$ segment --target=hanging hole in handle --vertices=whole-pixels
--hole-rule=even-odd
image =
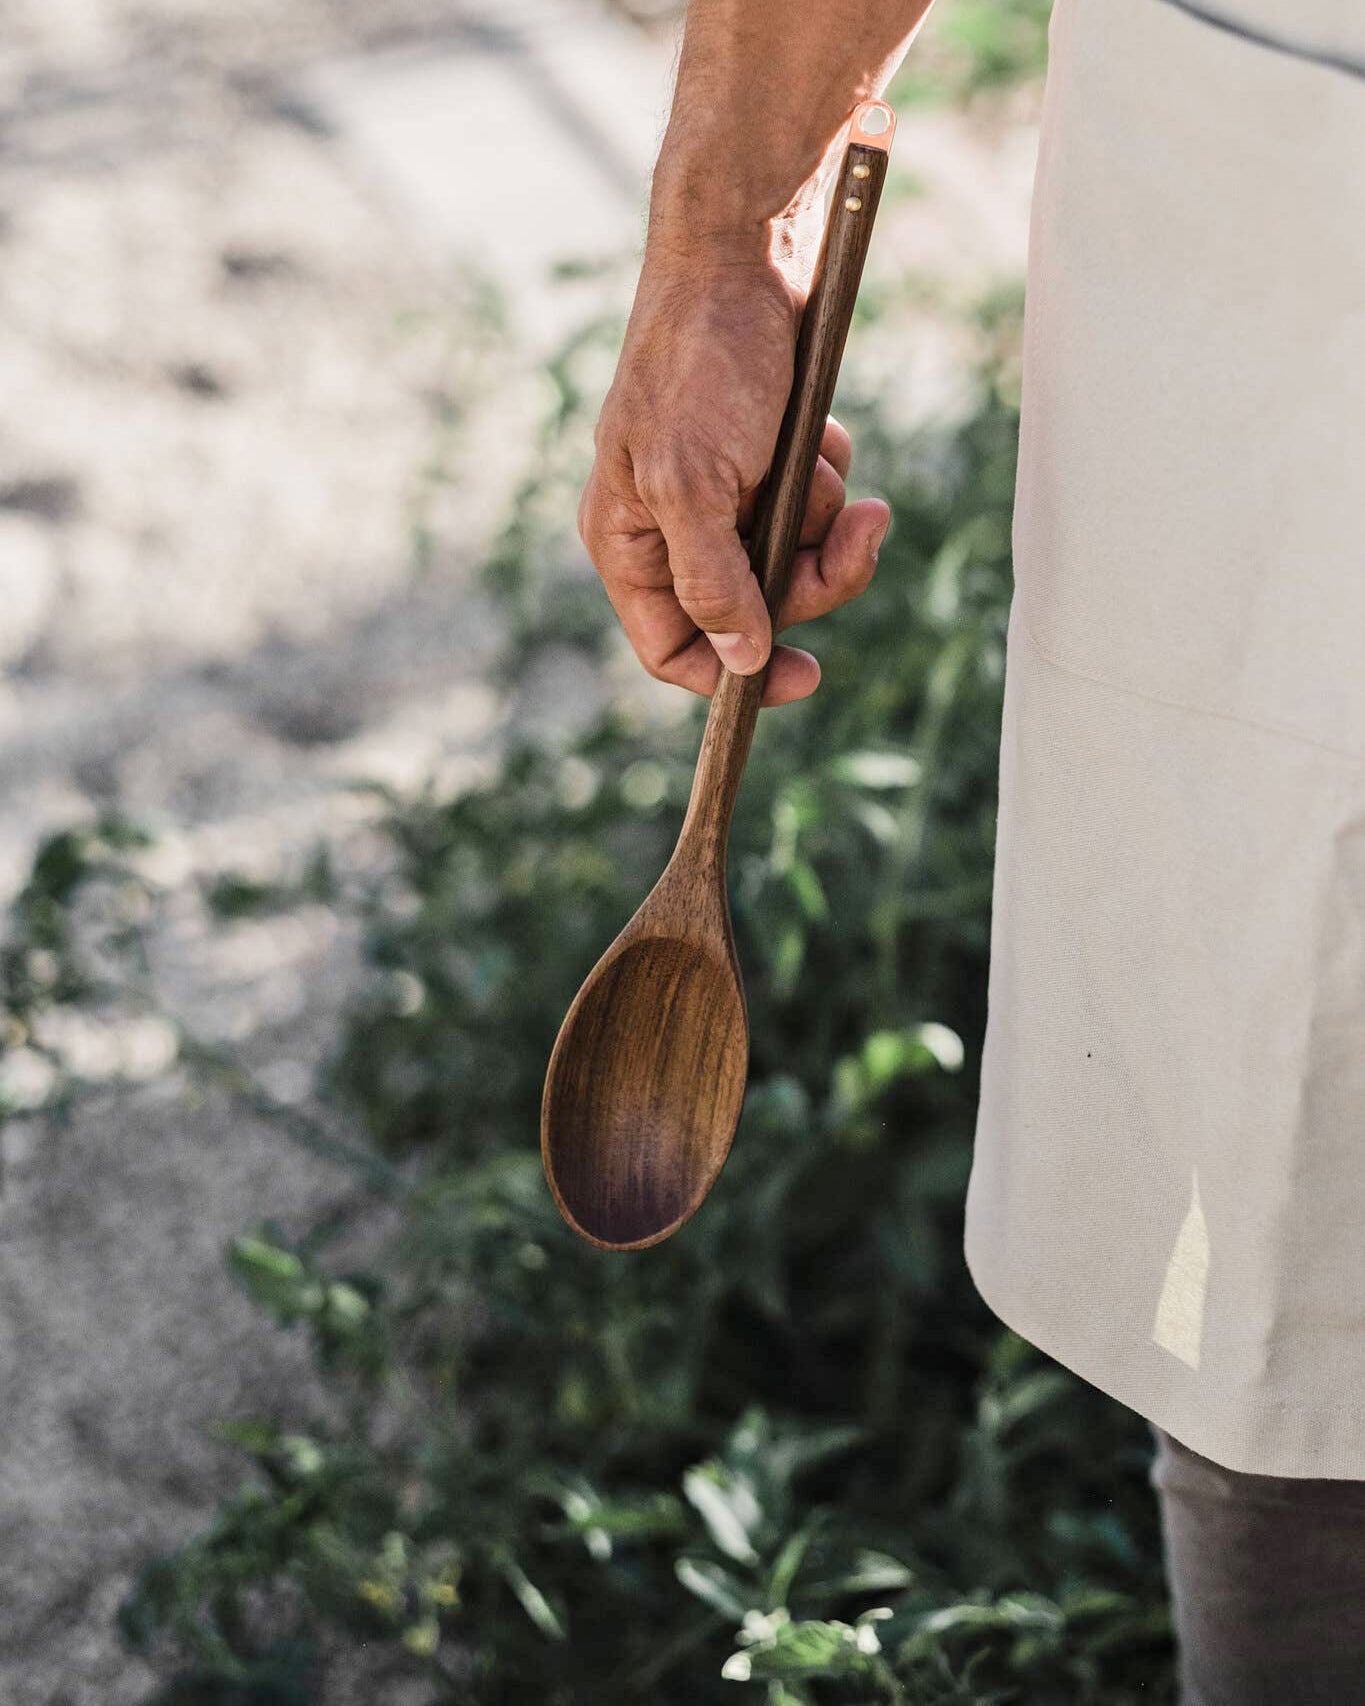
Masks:
[[[889,151],[895,128],[895,114],[887,104],[877,99],[861,103],[853,112],[849,140],[863,146],[885,151]]]

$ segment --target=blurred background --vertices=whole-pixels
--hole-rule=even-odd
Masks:
[[[902,127],[836,407],[856,437],[852,487],[888,495],[896,515],[874,592],[808,631],[826,678],[814,702],[763,718],[735,830],[732,890],[754,1028],[750,1096],[733,1156],[708,1206],[668,1244],[624,1258],[573,1241],[551,1206],[536,1148],[540,1077],[567,1000],[659,871],[682,813],[702,710],[635,667],[573,532],[574,509],[630,296],[650,167],[666,116],[679,7],[583,0],[5,0],[0,6],[0,874],[7,920],[0,969],[0,1697],[10,1706],[372,1706],[1170,1700],[1169,1641],[1141,1426],[998,1326],[972,1292],[958,1250],[985,993],[1024,252],[1048,9],[1042,0],[942,0],[893,91]]]

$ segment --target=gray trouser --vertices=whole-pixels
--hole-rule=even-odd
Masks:
[[[1157,1448],[1150,1475],[1159,1500],[1182,1683],[1181,1706],[1357,1706],[1365,1701],[1365,1481],[1285,1478],[1228,1471],[1154,1427]]]

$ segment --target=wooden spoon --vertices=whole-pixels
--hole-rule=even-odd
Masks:
[[[729,914],[725,864],[730,823],[762,696],[765,671],[746,677],[723,671],[711,703],[686,816],[674,852],[657,884],[594,968],[566,1014],[549,1063],[542,1104],[542,1156],[551,1192],[568,1223],[587,1240],[606,1249],[638,1249],[660,1242],[689,1220],[715,1182],[731,1146],[743,1102],[748,1058],[747,1012]],[[782,606],[887,165],[895,117],[884,102],[866,101],[855,110],[797,343],[792,388],[755,518],[750,557],[772,615]]]

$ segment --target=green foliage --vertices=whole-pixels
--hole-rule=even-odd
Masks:
[[[240,1284],[288,1330],[308,1334],[334,1404],[304,1436],[259,1419],[225,1429],[253,1474],[204,1535],[149,1567],[123,1613],[131,1643],[183,1655],[185,1698],[327,1701],[329,1669],[380,1652],[429,1686],[432,1703],[727,1702],[1144,1702],[1171,1698],[1165,1611],[1143,1426],[999,1327],[974,1294],[959,1252],[984,1003],[1016,412],[1003,366],[989,362],[970,415],[951,432],[906,443],[861,420],[860,471],[896,508],[874,591],[812,634],[825,679],[813,702],[763,717],[735,826],[732,894],[754,1037],[749,1096],[731,1160],[700,1215],[665,1245],[623,1258],[578,1242],[559,1221],[541,1175],[536,1125],[545,1058],[573,989],[661,869],[685,800],[702,710],[675,727],[607,711],[574,740],[520,744],[494,782],[453,799],[393,800],[388,827],[396,858],[365,904],[373,980],[351,1012],[324,1089],[363,1146],[402,1164],[398,1234],[363,1273],[332,1268],[327,1227],[296,1242],[269,1226],[236,1240],[229,1261]],[[513,616],[509,678],[530,672],[563,631],[536,614],[540,572],[554,578],[568,541],[548,537],[492,576]],[[546,482],[577,479],[570,410],[541,471]],[[600,608],[582,667],[595,669],[607,628]],[[989,349],[1009,317],[997,302],[983,323]]]
[[[293,880],[287,881],[253,879],[237,872],[222,872],[206,885],[204,897],[210,911],[216,918],[226,921],[270,915],[308,902],[325,904],[338,899],[338,887],[327,846],[319,846],[312,851]]]
[[[1046,63],[1047,27],[1053,0],[949,0],[935,8],[893,85],[888,98],[897,104],[959,102],[1041,77]]]
[[[35,854],[27,880],[11,905],[7,938],[0,956],[0,995],[8,1021],[8,1042],[28,1041],[28,1025],[35,1015],[53,1005],[88,1000],[102,993],[97,970],[75,943],[72,921],[78,907],[94,893],[114,901],[102,923],[103,946],[116,948],[125,945],[138,919],[145,888],[129,863],[129,856],[149,844],[148,833],[120,816],[107,814],[89,827],[65,829],[47,836]]]
[[[896,519],[869,594],[807,632],[825,675],[813,701],[762,716],[735,822],[730,890],[753,1032],[749,1092],[734,1149],[712,1197],[679,1235],[626,1257],[575,1240],[552,1207],[537,1151],[539,1098],[547,1054],[571,994],[662,869],[686,800],[703,710],[674,725],[612,707],[576,735],[513,745],[495,781],[455,797],[389,800],[390,860],[365,894],[335,883],[324,851],[288,883],[222,878],[203,898],[225,919],[301,903],[363,908],[371,973],[318,1086],[328,1117],[270,1104],[237,1065],[180,1034],[182,1059],[377,1192],[396,1231],[359,1266],[333,1258],[342,1223],[244,1232],[227,1254],[233,1279],[283,1330],[307,1337],[326,1399],[305,1429],[241,1417],[221,1427],[246,1476],[203,1533],[147,1566],[120,1614],[124,1638],[171,1673],[157,1706],[329,1706],[335,1682],[369,1678],[367,1698],[437,1706],[874,1706],[1149,1706],[1175,1697],[1146,1427],[1000,1327],[975,1294],[961,1259],[961,1225],[984,1024],[996,778],[1016,435],[1017,292],[1000,292],[977,316],[982,361],[973,405],[952,428],[908,440],[888,430],[873,397],[841,400],[858,442],[857,480],[891,499]],[[506,682],[531,678],[550,647],[594,673],[613,643],[608,609],[571,536],[587,451],[586,370],[616,334],[591,327],[551,367],[552,407],[530,480],[486,576],[507,621]],[[118,826],[48,842],[20,901],[5,966],[8,1035],[23,1040],[35,1009],[84,998],[90,987],[70,918],[91,882],[121,883]],[[972,86],[1016,70],[1040,45],[1042,6],[1007,7],[1012,36],[981,36],[979,7],[953,8]]]

